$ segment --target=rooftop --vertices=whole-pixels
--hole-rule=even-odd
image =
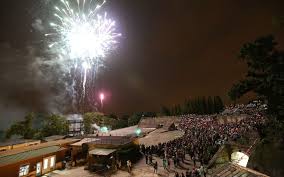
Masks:
[[[106,156],[116,151],[116,149],[108,149],[100,148],[96,148],[96,149],[89,151],[89,154],[93,155],[97,155]]]
[[[39,149],[23,151],[15,154],[5,155],[1,155],[0,158],[0,166],[3,166],[25,160],[48,154],[60,151],[66,149],[59,146],[50,146],[48,147],[43,147]]]
[[[14,139],[16,140],[11,140],[5,141],[0,143],[0,147],[7,146],[9,146],[19,144],[24,144],[25,143],[36,142],[40,140],[25,139]]]
[[[70,144],[78,141],[81,139],[75,139],[67,138],[69,139],[64,139],[60,140],[52,141],[32,146],[28,146],[20,148],[10,150],[6,151],[0,152],[0,157],[12,155],[28,151],[31,151],[47,147],[54,146],[59,146],[67,144]]]
[[[52,135],[54,136],[49,136],[44,138],[43,140],[46,141],[51,141],[63,139],[66,137],[63,135]]]
[[[127,144],[133,141],[133,138],[126,136],[100,136],[95,138],[97,138],[97,140],[95,141],[90,142],[90,144],[101,144],[108,145],[106,144],[115,145],[122,145]]]

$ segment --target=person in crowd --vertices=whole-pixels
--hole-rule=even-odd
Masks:
[[[145,154],[145,161],[147,165],[148,163],[148,156],[149,155]]]
[[[163,167],[165,171],[167,168],[168,163],[166,158],[163,158]]]
[[[175,177],[180,177],[178,172],[175,172]]]
[[[154,170],[154,174],[155,172],[157,175],[158,165],[157,161],[156,161],[153,166]]]
[[[156,145],[148,146],[142,145],[141,148],[142,153],[147,154],[149,163],[152,164],[152,155],[156,155],[159,157],[163,158],[163,166],[165,170],[166,165],[165,158],[169,169],[170,165],[170,160],[173,160],[174,166],[176,167],[185,163],[186,155],[187,153],[191,158],[191,160],[195,168],[198,161],[202,165],[197,172],[196,168],[192,171],[185,174],[185,176],[206,176],[206,170],[204,167],[223,144],[229,141],[235,141],[251,132],[249,131],[261,132],[261,128],[265,126],[266,122],[264,110],[265,106],[258,102],[254,102],[249,105],[238,105],[226,107],[224,111],[219,115],[225,115],[246,114],[244,118],[240,116],[239,120],[222,121],[218,119],[216,114],[212,115],[194,115],[196,114],[181,115],[180,118],[179,129],[185,133],[182,137],[164,143],[160,143]]]
[[[131,173],[131,169],[132,165],[130,160],[127,160],[127,165],[128,173]]]

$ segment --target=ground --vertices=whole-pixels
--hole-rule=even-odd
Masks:
[[[160,176],[165,177],[170,177],[174,176],[175,171],[178,171],[179,173],[183,172],[187,169],[191,169],[193,168],[193,164],[189,156],[186,156],[186,158],[185,163],[182,163],[180,167],[177,168],[173,167],[173,163],[171,160],[171,166],[169,170],[169,171],[163,169],[162,163],[162,159],[158,158],[159,157],[154,157],[153,161],[157,161],[158,163],[158,174],[154,174],[153,166],[145,164],[145,158],[143,158],[133,166],[132,173],[130,174],[126,171],[119,170],[114,174],[110,176],[113,177],[156,177]],[[183,132],[177,130],[175,131],[166,131],[162,129],[158,129],[139,139],[139,143],[141,144],[150,145],[161,143],[175,139],[182,136]],[[75,167],[75,168],[64,170],[57,170],[45,176],[60,177],[78,177],[76,176],[85,177],[97,177],[101,176],[93,173],[91,173],[87,170],[84,170],[84,167]],[[137,127],[130,127],[131,131],[133,130],[132,129]],[[123,131],[127,130],[128,129],[123,129]],[[196,166],[199,166],[198,162]],[[118,133],[122,133],[120,132],[115,132]]]
[[[185,169],[192,169],[193,165],[191,161],[190,162],[190,157],[187,156],[185,161],[186,162],[181,165],[181,167],[176,168],[171,165],[171,167],[169,171],[163,169],[162,165],[162,161],[160,158],[154,157],[154,161],[158,161],[158,174],[154,174],[153,166],[145,164],[145,158],[141,159],[138,163],[135,164],[132,170],[131,174],[130,174],[126,171],[119,170],[114,174],[110,176],[113,177],[174,177],[175,170],[176,171],[180,173],[183,172],[185,173]],[[78,177],[76,176],[85,177],[100,177],[100,175],[95,174],[88,171],[89,170],[84,170],[84,167],[75,167],[75,168],[64,170],[57,170],[45,176],[56,177]],[[199,166],[199,163],[197,163],[197,166]],[[173,164],[173,162],[170,163]]]

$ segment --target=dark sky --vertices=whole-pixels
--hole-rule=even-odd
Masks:
[[[243,43],[254,40],[261,35],[274,34],[278,42],[284,44],[283,30],[275,28],[272,24],[272,16],[284,15],[284,0],[221,0],[217,1],[211,0],[108,0],[105,7],[112,18],[116,20],[120,31],[123,35],[118,48],[108,59],[107,67],[100,75],[98,86],[108,94],[105,103],[105,111],[122,114],[137,111],[157,111],[161,105],[171,105],[182,102],[185,98],[199,96],[220,95],[228,102],[227,93],[233,83],[244,77],[246,70],[245,65],[236,59],[238,51]],[[3,0],[0,7],[0,75],[0,122],[8,122],[14,119],[21,119],[22,112],[33,111],[46,111],[52,103],[53,89],[58,86],[53,83],[39,81],[34,70],[30,64],[35,60],[35,51],[44,42],[41,34],[35,30],[36,19],[41,19],[45,24],[48,10],[45,5],[49,0]],[[45,77],[50,77],[45,73],[40,73]]]

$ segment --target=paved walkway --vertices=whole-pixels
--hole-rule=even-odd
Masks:
[[[174,168],[172,160],[169,170],[164,170],[162,164],[162,159],[159,158],[154,156],[153,158],[153,162],[157,161],[158,163],[158,174],[155,174],[154,171],[153,166],[149,165],[145,163],[145,158],[143,158],[138,162],[135,164],[130,175],[127,171],[118,170],[116,173],[111,175],[111,177],[174,177],[175,172],[179,172],[180,175],[182,171],[185,175],[185,171],[188,169],[192,170],[193,166],[193,164],[190,160],[190,156],[186,156],[186,158],[185,163],[182,163],[180,167]],[[100,175],[93,173],[89,172],[88,170],[84,170],[84,167],[78,167],[66,170],[59,171],[61,170],[57,170],[45,176],[56,177],[100,177]],[[197,163],[198,168],[199,167],[199,163]]]

